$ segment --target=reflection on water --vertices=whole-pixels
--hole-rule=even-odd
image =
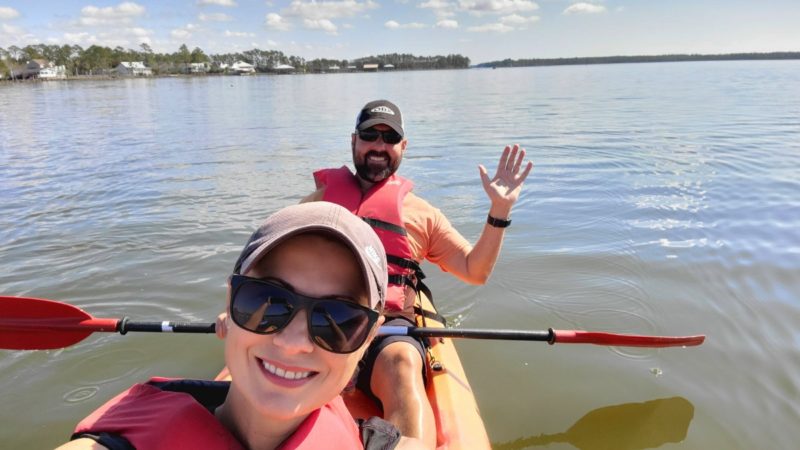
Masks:
[[[564,433],[546,434],[518,439],[505,443],[493,444],[493,450],[520,450],[533,447],[546,446],[553,443],[568,443],[581,450],[641,450],[658,447],[668,443],[678,443],[684,440],[694,414],[694,406],[681,396],[647,401],[642,403],[631,403],[604,407],[593,410],[582,417]]]

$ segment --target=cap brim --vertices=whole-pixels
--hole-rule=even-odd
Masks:
[[[244,274],[254,267],[269,252],[279,245],[292,237],[307,233],[318,232],[326,233],[334,236],[339,241],[345,244],[353,254],[361,270],[362,276],[366,282],[367,293],[369,296],[369,306],[374,309],[380,304],[380,299],[379,294],[380,290],[378,280],[371,276],[371,271],[358,248],[358,245],[345,233],[335,228],[317,224],[311,224],[290,229],[270,240],[262,243],[245,258],[238,269],[238,273]]]
[[[374,126],[375,125],[382,124],[386,125],[390,127],[397,132],[402,136],[404,136],[404,132],[403,128],[399,124],[390,122],[385,119],[381,118],[375,118],[373,119],[369,119],[359,124],[358,129],[360,131]]]

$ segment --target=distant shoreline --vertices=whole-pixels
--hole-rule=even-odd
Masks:
[[[625,56],[586,57],[564,58],[529,59],[508,59],[477,64],[470,67],[480,68],[519,67],[571,65],[606,64],[635,63],[666,62],[699,61],[722,61],[745,60],[795,60],[800,59],[800,52],[771,52],[767,53],[747,53],[713,54],[704,55],[700,54],[680,54],[658,55]]]

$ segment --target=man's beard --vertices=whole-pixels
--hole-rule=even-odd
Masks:
[[[373,154],[380,155],[380,152],[370,151],[364,157],[362,161],[357,161],[354,154],[354,165],[358,176],[366,181],[373,183],[377,183],[386,179],[395,173],[399,167],[402,159],[402,156],[393,161],[390,156],[387,164],[368,163],[368,157]]]

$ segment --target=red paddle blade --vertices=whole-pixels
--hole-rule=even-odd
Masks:
[[[64,303],[44,299],[0,296],[0,349],[23,350],[37,350],[62,348],[78,343],[95,331],[115,331],[117,319],[96,319],[77,307]]]
[[[686,336],[649,336],[611,333],[567,330],[552,330],[554,336],[553,343],[579,343],[609,346],[651,347],[697,346],[703,343],[705,339],[705,335]]]

